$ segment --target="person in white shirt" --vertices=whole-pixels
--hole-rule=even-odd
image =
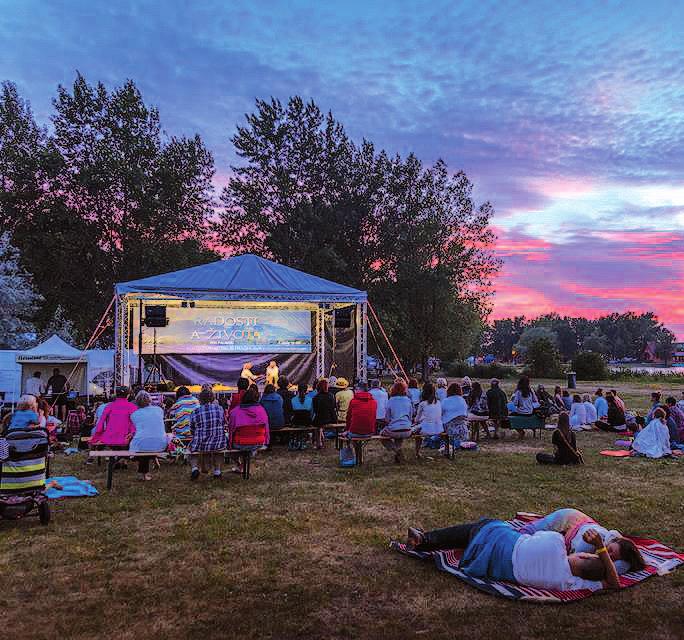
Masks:
[[[586,424],[587,422],[586,408],[579,395],[575,394],[573,397],[573,401],[570,412],[570,426],[574,431],[578,431],[582,430],[582,426]]]
[[[653,413],[653,418],[649,424],[637,433],[632,444],[632,451],[638,454],[651,458],[659,458],[672,455],[669,431],[665,421],[666,417],[665,411],[661,408],[657,408]]]
[[[252,362],[246,362],[243,366],[243,368],[239,377],[247,379],[250,385],[255,384],[260,377],[256,375],[252,372],[252,366],[253,366]]]
[[[593,425],[598,419],[598,417],[595,405],[591,402],[590,397],[587,393],[583,397],[583,402],[585,407],[586,415],[586,425]]]
[[[448,387],[446,399],[441,402],[442,418],[443,428],[448,434],[451,440],[460,442],[468,440],[469,436],[468,421],[467,422],[468,410],[467,402],[462,395],[462,389],[460,383],[453,383]]]
[[[416,432],[423,436],[429,436],[438,435],[443,432],[442,413],[441,403],[436,397],[434,384],[427,382],[423,387],[421,395],[421,401],[418,406],[414,421],[416,425]],[[416,438],[416,456],[420,458],[420,450],[422,443],[422,438]]]
[[[25,394],[34,396],[37,398],[45,394],[45,386],[41,379],[41,371],[36,371],[33,376],[27,379],[25,385]]]
[[[592,528],[584,534],[585,540],[596,548],[596,554],[576,553],[568,555],[563,535],[553,531],[541,531],[531,535],[518,532],[508,523],[499,520],[481,519],[480,521],[426,532],[410,527],[407,538],[407,547],[419,551],[460,548],[464,550],[459,567],[463,572],[472,577],[508,581],[539,588],[566,590],[619,588],[619,578],[613,562],[598,532]]]
[[[600,534],[602,541],[614,563],[617,571],[621,574],[631,571],[639,571],[644,569],[645,565],[643,557],[634,543],[625,537],[617,530],[609,530],[599,524],[592,518],[578,509],[570,508],[563,508],[555,511],[543,517],[526,524],[519,532],[532,535],[540,531],[553,531],[564,535],[567,553],[595,553],[595,548],[588,543],[584,536],[591,528]]]
[[[682,399],[681,399],[677,402],[677,406],[684,410],[684,391],[682,391]]]
[[[371,382],[371,388],[369,392],[375,400],[377,405],[376,418],[376,428],[378,431],[384,428],[387,405],[389,399],[389,395],[385,389],[381,387],[380,380],[374,378]]]

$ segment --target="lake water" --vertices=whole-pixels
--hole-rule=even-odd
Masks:
[[[612,371],[618,371],[621,369],[628,369],[647,373],[658,374],[671,374],[684,375],[684,367],[669,367],[640,364],[625,364],[621,365],[609,365],[609,369]]]

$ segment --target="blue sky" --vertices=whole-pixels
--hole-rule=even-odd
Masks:
[[[91,82],[100,80],[111,87],[133,77],[149,103],[157,105],[168,133],[201,134],[214,154],[220,181],[236,160],[228,139],[257,97],[302,95],[333,111],[354,138],[367,137],[390,152],[415,152],[427,163],[443,157],[452,169],[464,169],[475,183],[478,198],[492,200],[505,268],[498,282],[495,314],[558,312],[595,314],[627,309],[653,309],[684,337],[683,277],[684,201],[684,3],[674,2],[300,2],[132,2],[0,0],[0,78],[15,81],[41,121],[47,121],[56,86],[72,82],[77,68]]]

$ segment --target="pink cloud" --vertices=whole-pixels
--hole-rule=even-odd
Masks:
[[[571,237],[569,241],[556,243],[529,236],[517,230],[496,229],[499,236],[497,251],[505,264],[496,283],[493,318],[521,315],[531,317],[550,312],[556,312],[562,315],[580,315],[592,318],[617,311],[652,311],[680,337],[684,339],[684,306],[678,302],[684,299],[684,256],[678,249],[684,244],[684,232],[629,230],[621,232],[588,232]]]

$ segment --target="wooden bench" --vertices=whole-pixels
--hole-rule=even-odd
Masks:
[[[89,452],[89,457],[94,458],[98,458],[98,463],[100,458],[108,458],[107,475],[107,489],[111,491],[113,483],[113,473],[117,458],[127,458],[146,457],[165,458],[169,455],[165,451],[157,452],[135,452],[124,450],[112,450],[102,449],[100,450],[93,450]]]
[[[371,435],[364,437],[359,437],[343,438],[343,440],[351,443],[354,448],[355,454],[356,466],[362,466],[364,457],[363,456],[364,446],[371,441],[386,441],[398,439],[387,436],[377,435]],[[450,459],[454,459],[454,452],[450,445],[450,438],[448,434],[444,432],[436,435],[439,435],[441,439],[445,441],[446,448],[445,451],[445,456]],[[414,434],[400,440],[414,441],[426,438],[432,436],[418,434]]]
[[[248,480],[250,476],[252,452],[251,450],[228,449],[223,452],[225,457],[231,454],[235,454],[241,462],[242,470],[241,474],[243,479]],[[264,446],[260,446],[255,449],[257,451],[262,451],[267,450],[268,447]]]
[[[288,434],[307,433],[312,435],[320,429],[324,431],[335,431],[335,446],[338,451],[340,447],[339,433],[346,429],[346,423],[333,423],[322,427],[314,426],[287,426],[277,429],[272,429],[270,432],[271,436],[283,433]]]

